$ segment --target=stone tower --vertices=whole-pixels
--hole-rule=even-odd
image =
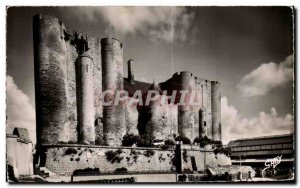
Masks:
[[[123,48],[122,44],[119,40],[112,38],[105,38],[101,40],[102,69],[103,71],[102,78],[103,76],[103,92],[111,91],[105,95],[104,102],[107,103],[112,103],[109,105],[103,105],[103,121],[104,125],[103,129],[104,133],[104,139],[107,145],[121,145],[122,140],[124,135],[126,134],[125,117],[124,105],[122,103],[114,104],[115,101],[113,100],[116,96],[118,90],[123,90],[124,87],[123,82]]]
[[[37,128],[37,143],[44,144],[58,143],[63,136],[63,130],[68,122],[67,109],[67,95],[66,91],[67,85],[67,81],[66,49],[64,38],[65,27],[57,18],[46,15],[36,15],[33,19],[34,50],[35,75],[36,91],[36,106]]]
[[[212,81],[211,84],[211,98],[212,116],[212,139],[220,141],[221,139],[221,99],[220,86],[220,82],[216,81]]]
[[[187,93],[185,99],[188,99],[185,101],[185,105],[178,105],[178,132],[180,135],[188,138],[193,142],[194,139],[199,136],[199,125],[198,121],[199,117],[198,111],[191,110],[189,104],[189,99],[190,101],[189,94],[194,90],[195,86],[195,85],[192,73],[190,72],[185,71],[179,73],[178,78],[180,89],[179,91],[186,91]]]
[[[79,142],[85,144],[95,144],[95,122],[94,124],[95,118],[94,98],[93,85],[93,60],[88,54],[84,52],[79,57],[77,63],[78,90],[77,93],[78,115],[79,129]]]
[[[37,143],[42,145],[45,144],[70,143],[80,143],[89,144],[94,143],[95,138],[103,138],[101,123],[96,124],[95,120],[102,117],[102,106],[100,98],[102,91],[102,74],[100,46],[100,39],[77,32],[70,33],[59,19],[53,16],[40,14],[33,17],[33,23],[34,55],[35,79],[36,103],[37,131]],[[98,127],[95,133],[95,123]]]
[[[207,113],[205,108],[204,105],[204,90],[203,85],[201,85],[202,91],[202,106],[199,111],[199,127],[200,131],[199,135],[203,138],[203,137],[207,136],[207,128],[206,113]]]

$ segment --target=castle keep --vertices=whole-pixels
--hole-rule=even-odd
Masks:
[[[128,77],[124,79],[123,68],[123,44],[115,38],[105,38],[101,39],[75,31],[67,30],[63,23],[55,17],[47,15],[36,15],[33,19],[34,53],[37,131],[37,150],[34,161],[36,173],[53,176],[70,176],[79,170],[99,168],[101,172],[114,173],[121,169],[125,169],[131,172],[146,172],[154,173],[165,172],[200,171],[204,172],[207,166],[214,166],[231,165],[230,158],[222,154],[215,155],[213,148],[202,148],[198,145],[183,145],[178,142],[176,146],[166,149],[159,147],[135,147],[121,146],[125,134],[138,135],[142,138],[151,136],[156,143],[173,140],[179,136],[187,138],[193,143],[195,138],[205,136],[214,141],[221,141],[220,83],[200,78],[189,72],[177,72],[169,79],[160,83],[148,83],[135,80],[134,65],[134,59],[128,59]],[[120,91],[127,92],[123,100],[113,100],[120,97]],[[117,162],[108,158],[111,154],[116,155]],[[192,105],[188,101],[192,99],[198,102]],[[147,104],[148,97],[154,95],[153,99]],[[136,101],[138,95],[141,99]]]
[[[101,39],[75,31],[71,32],[67,30],[63,23],[55,17],[47,15],[36,15],[33,21],[34,43],[35,79],[36,89],[37,144],[41,145],[62,144],[74,144],[97,145],[120,146],[124,135],[129,134],[139,135],[150,134],[157,140],[173,139],[174,135],[179,135],[189,138],[192,142],[196,137],[205,136],[216,141],[221,141],[220,83],[217,81],[210,81],[197,77],[189,72],[177,72],[169,79],[161,83],[148,83],[135,80],[134,73],[134,62],[131,58],[128,62],[128,78],[123,77],[123,45],[119,40],[112,38],[105,38]],[[163,97],[169,98],[174,90],[194,91],[201,96],[201,101],[198,106],[181,105],[176,102],[173,104],[168,101],[163,105],[154,100],[147,106],[136,103],[129,105],[125,105],[138,89],[145,97],[150,90],[155,90],[160,93],[159,100]],[[101,103],[101,94],[107,90],[117,91],[124,90],[130,94],[126,102],[105,106]],[[105,97],[103,101],[108,101],[116,95],[114,91],[111,96]],[[166,90],[167,94],[162,93]]]

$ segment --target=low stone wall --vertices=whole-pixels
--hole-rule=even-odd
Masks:
[[[183,145],[182,144],[181,151],[181,167],[183,172],[189,172],[194,171],[193,164],[192,160],[195,159],[196,171],[201,171],[203,172],[206,168],[210,167],[223,166],[227,166],[231,165],[231,161],[229,157],[223,154],[219,154],[215,155],[214,150],[209,146],[204,149],[205,148],[199,148],[199,146]]]
[[[69,176],[73,174],[75,170],[83,170],[89,168],[99,168],[100,173],[114,173],[117,169],[126,168],[128,172],[147,172],[151,173],[160,172],[175,172],[176,168],[172,160],[175,156],[175,150],[162,150],[155,148],[142,148],[114,147],[110,147],[75,145],[62,145],[60,146],[47,146],[46,152],[46,160],[45,167],[58,175]]]
[[[146,173],[170,173],[179,171],[181,170],[177,168],[181,168],[182,172],[202,171],[203,172],[205,168],[211,167],[231,165],[231,159],[223,154],[215,155],[212,148],[200,148],[199,146],[183,145],[178,146],[177,149],[168,149],[164,150],[157,148],[114,147],[106,146],[90,146],[74,144],[75,145],[66,145],[52,145],[44,146],[46,152],[45,167],[56,174],[64,176],[69,176],[73,174],[75,170],[84,170],[88,168],[93,169],[97,168],[100,170],[100,174],[112,173],[116,173],[116,171],[123,169],[130,173],[137,173],[141,172]]]

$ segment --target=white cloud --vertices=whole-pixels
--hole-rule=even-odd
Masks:
[[[14,127],[18,127],[27,128],[30,134],[30,136],[31,140],[35,143],[36,139],[35,130],[35,123],[36,125],[35,118],[35,111],[31,104],[30,105],[30,100],[28,96],[21,90],[18,87],[11,76],[7,76],[6,78],[7,110],[6,108],[7,120],[7,132],[11,134]]]
[[[272,62],[265,64],[261,64],[259,67],[252,71],[241,79],[237,86],[238,89],[243,96],[249,97],[262,96],[269,92],[272,89],[276,87],[281,86],[288,83],[293,80],[293,66],[294,60],[293,55],[290,55],[282,62],[278,64]]]
[[[76,14],[81,15],[85,15],[80,17],[86,21],[97,23],[100,19],[104,19],[115,32],[120,35],[125,35],[132,34],[141,33],[149,37],[151,41],[178,42],[182,42],[186,41],[191,34],[197,32],[196,27],[192,28],[192,21],[194,17],[194,13],[189,13],[185,7],[124,7],[99,7],[91,8],[81,7],[77,9]],[[107,31],[111,33],[110,29],[108,27]]]
[[[222,135],[224,144],[229,143],[227,142],[234,139],[243,138],[247,138],[261,136],[278,135],[282,134],[293,133],[294,129],[294,120],[292,114],[287,114],[283,117],[277,115],[276,109],[272,106],[270,113],[261,112],[255,117],[250,118],[244,117],[240,114],[234,106],[229,105],[228,101],[226,97],[222,97],[221,101]]]

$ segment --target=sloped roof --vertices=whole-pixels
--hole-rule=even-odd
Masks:
[[[256,137],[243,139],[239,139],[231,141],[228,143],[228,147],[248,146],[260,145],[275,144],[288,143],[292,143],[293,141],[293,135],[291,134],[285,134],[283,135],[276,135],[272,136]]]
[[[127,91],[128,91],[130,97],[131,96],[136,92],[134,91],[141,90],[142,94],[143,94],[147,93],[150,88],[152,84],[140,81],[135,80],[133,84],[131,84],[129,80],[126,78],[124,78],[124,90]]]

